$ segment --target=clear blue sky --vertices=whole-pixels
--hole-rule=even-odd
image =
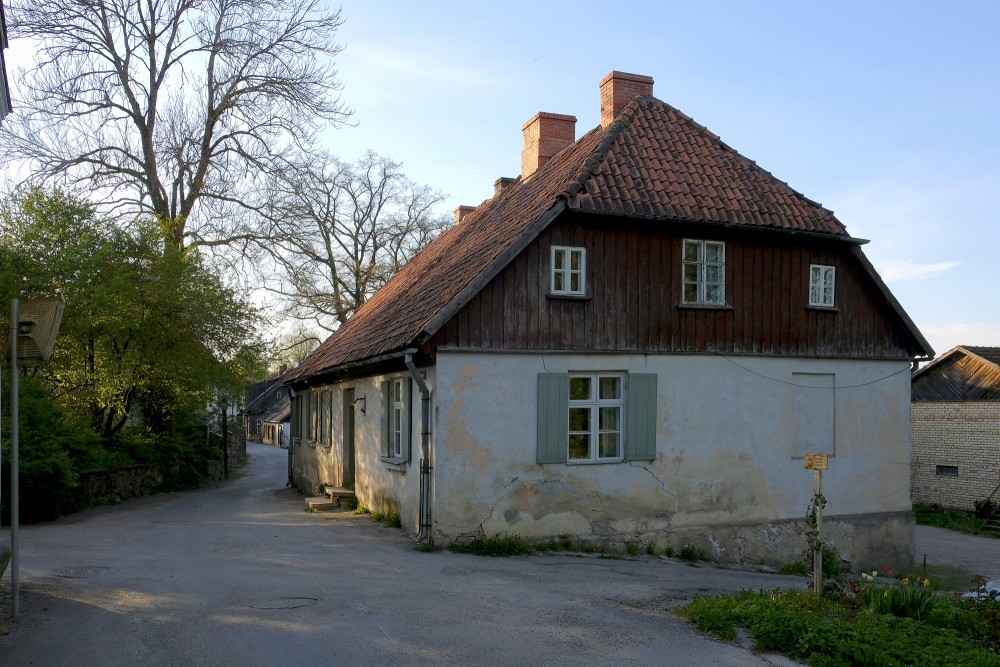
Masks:
[[[521,125],[538,110],[576,115],[578,137],[599,123],[598,81],[612,69],[653,76],[655,96],[679,108],[789,185],[834,211],[852,235],[872,240],[864,250],[938,354],[958,344],[1000,345],[1000,283],[989,268],[1000,260],[1000,37],[1000,2],[574,2],[377,2],[348,0],[341,6],[345,23],[339,35],[346,48],[338,60],[345,101],[355,109],[355,125],[328,133],[326,141],[341,157],[353,160],[369,148],[402,162],[407,176],[447,193],[446,209],[490,198],[495,178],[520,174]]]
[[[519,175],[523,123],[539,110],[576,115],[578,137],[599,123],[598,82],[612,69],[653,76],[655,95],[693,117],[730,145],[808,197],[832,209],[853,236],[872,240],[864,250],[938,354],[958,344],[1000,345],[1000,287],[991,267],[1000,261],[1000,37],[1000,1],[956,2],[710,2],[539,2],[421,2],[345,0],[340,40],[346,48],[338,60],[344,102],[355,109],[354,125],[325,133],[324,142],[343,159],[355,160],[369,148],[403,163],[405,174],[446,194],[444,210],[490,198],[496,177]],[[8,55],[24,57],[15,41]]]

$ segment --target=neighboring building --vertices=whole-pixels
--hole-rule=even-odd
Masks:
[[[912,380],[911,430],[912,434],[911,491],[913,502],[972,511],[992,495],[1000,483],[1000,347],[957,346],[914,373]],[[1000,498],[993,496],[993,504],[1000,503]]]
[[[260,420],[261,424],[260,439],[262,443],[287,448],[290,443],[290,427],[291,403],[287,389],[278,390],[282,395],[271,409],[261,416]]]
[[[265,417],[282,400],[290,400],[287,387],[281,386],[287,372],[287,367],[283,364],[277,372],[266,379],[251,386],[247,391],[245,403],[240,412],[240,416],[244,427],[246,438],[253,441],[261,441]]]
[[[8,47],[5,14],[2,2],[0,2],[0,121],[12,111],[12,107],[4,51]]]
[[[933,352],[835,215],[730,148],[708,130],[653,95],[650,77],[614,72],[600,83],[601,125],[575,141],[575,117],[540,112],[525,124],[521,177],[497,180],[495,196],[474,209],[458,208],[454,225],[413,259],[285,379],[294,390],[292,423],[295,482],[303,490],[352,482],[361,504],[400,512],[405,528],[445,543],[507,533],[537,541],[561,535],[597,543],[649,542],[659,549],[696,545],[721,561],[788,563],[804,553],[805,511],[812,496],[812,473],[803,469],[805,453],[829,453],[823,535],[856,566],[911,564],[913,524],[908,481],[910,362]]]

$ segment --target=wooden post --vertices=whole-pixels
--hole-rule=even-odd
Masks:
[[[815,504],[816,520],[816,540],[813,558],[813,584],[814,590],[818,595],[822,593],[823,586],[822,561],[823,557],[822,548],[821,532],[822,520],[822,503],[817,501]],[[822,497],[822,469],[814,469],[814,497],[818,499]]]

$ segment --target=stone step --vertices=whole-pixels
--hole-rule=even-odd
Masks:
[[[318,497],[308,497],[304,499],[307,506],[306,510],[312,512],[330,509],[332,509],[339,506],[338,500],[323,496]]]

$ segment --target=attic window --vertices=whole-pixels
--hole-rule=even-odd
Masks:
[[[811,264],[810,269],[809,298],[809,306],[816,307],[833,308],[835,304],[835,266]]]
[[[724,242],[685,239],[683,243],[683,304],[692,305],[725,306],[725,246]]]
[[[551,246],[551,275],[550,292],[554,295],[581,296],[585,295],[586,289],[585,280],[586,258],[586,248],[561,246]]]

